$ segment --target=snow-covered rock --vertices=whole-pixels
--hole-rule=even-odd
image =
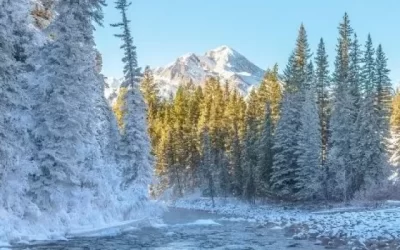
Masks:
[[[154,76],[156,81],[160,86],[161,93],[165,96],[175,92],[181,82],[190,81],[199,85],[203,84],[208,77],[218,77],[223,81],[229,81],[233,87],[237,87],[242,94],[247,94],[252,87],[259,84],[261,81],[265,72],[245,57],[233,49],[227,46],[222,46],[207,52],[203,55],[197,55],[193,53],[186,54],[176,59],[176,61],[164,67],[159,67],[154,70]]]
[[[317,211],[297,208],[293,205],[261,204],[255,206],[232,198],[215,198],[215,208],[209,198],[183,198],[176,201],[172,206],[181,208],[208,211],[227,216],[224,220],[238,220],[243,219],[248,221],[253,220],[259,223],[266,223],[272,225],[272,228],[284,228],[292,231],[293,238],[309,239],[313,238],[320,239],[326,238],[328,242],[338,241],[347,242],[350,244],[350,240],[355,240],[357,244],[375,239],[385,243],[388,241],[400,238],[400,207],[392,205],[398,202],[388,202],[389,206],[385,206],[380,208],[356,207],[350,207],[334,208],[329,210]]]

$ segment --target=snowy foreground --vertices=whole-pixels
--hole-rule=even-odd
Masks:
[[[318,241],[325,239],[340,239],[347,242],[356,241],[358,245],[371,245],[371,241],[377,240],[384,242],[396,240],[400,238],[400,202],[389,201],[378,208],[369,208],[360,206],[342,207],[333,208],[325,210],[317,209],[299,209],[292,206],[274,205],[260,205],[254,206],[232,199],[217,198],[213,209],[211,200],[207,198],[193,198],[191,199],[181,199],[176,201],[173,205],[173,207],[199,210],[210,211],[218,214],[225,215],[227,220],[238,220],[238,217],[248,221],[271,224],[271,226],[280,227],[284,228],[291,232],[295,239],[315,239]]]
[[[78,217],[71,213],[62,212],[64,216],[56,215],[50,216],[43,215],[39,216],[34,220],[29,219],[23,220],[17,217],[11,215],[4,210],[0,210],[0,248],[10,246],[16,244],[33,244],[36,242],[42,242],[66,240],[77,237],[97,237],[117,235],[127,231],[135,230],[140,228],[159,223],[163,212],[166,209],[159,203],[152,201],[146,202],[146,209],[139,208],[135,210],[135,215],[134,219],[122,221],[115,220],[105,220],[104,214],[92,211],[92,221],[73,220],[71,217]],[[66,224],[67,218],[70,223]]]

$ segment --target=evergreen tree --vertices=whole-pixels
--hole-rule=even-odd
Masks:
[[[322,182],[323,172],[320,163],[322,143],[320,129],[320,124],[317,105],[315,99],[315,93],[311,90],[307,90],[305,101],[301,115],[301,127],[299,132],[298,147],[297,155],[298,154],[297,163],[299,167],[296,179],[296,188],[298,191],[296,194],[297,199],[302,200],[311,200],[319,198],[322,196]]]
[[[226,145],[227,156],[229,160],[230,170],[232,177],[232,193],[236,196],[241,196],[244,185],[243,182],[242,151],[241,134],[241,129],[244,125],[244,119],[242,116],[242,108],[243,98],[236,89],[231,92],[229,100],[227,106],[225,110],[226,121],[228,126],[227,131],[228,135]]]
[[[376,69],[375,71],[376,64],[375,57],[374,59],[375,54],[375,50],[373,46],[371,37],[369,34],[365,46],[364,55],[362,59],[363,66],[362,66],[360,78],[361,76],[361,78],[364,97],[369,96],[371,96],[373,92],[374,93],[376,85]]]
[[[39,51],[37,57],[40,67],[35,73],[35,81],[36,85],[33,89],[37,102],[34,108],[35,112],[36,124],[34,134],[38,150],[37,159],[40,165],[40,172],[34,178],[34,191],[37,195],[37,203],[39,207],[51,211],[57,211],[62,207],[66,207],[75,204],[75,212],[91,203],[77,204],[76,199],[85,202],[89,199],[88,193],[95,193],[96,189],[108,183],[95,183],[96,170],[102,173],[107,169],[103,165],[96,133],[100,122],[96,116],[96,101],[101,100],[103,83],[98,76],[95,67],[95,54],[92,21],[101,21],[102,15],[100,11],[104,1],[83,1],[82,3],[66,1],[57,3],[58,18],[49,26],[48,31],[54,34],[54,40]],[[106,108],[106,102],[99,104]],[[68,195],[74,192],[76,196]]]
[[[128,207],[129,214],[134,212],[134,207],[143,205],[148,200],[148,185],[150,184],[152,176],[152,169],[153,159],[151,155],[151,146],[150,139],[147,132],[146,111],[146,106],[142,95],[140,91],[139,80],[140,82],[140,69],[137,64],[136,48],[133,44],[133,40],[129,26],[130,21],[127,18],[127,12],[130,5],[126,0],[118,0],[116,3],[116,9],[119,10],[122,16],[122,22],[111,25],[122,30],[121,34],[114,35],[121,39],[123,43],[121,47],[124,51],[124,56],[122,60],[124,63],[124,81],[122,85],[128,89],[125,99],[124,106],[124,129],[122,132],[122,140],[120,152],[120,158],[126,162],[123,168],[123,182],[121,186],[123,190],[134,194],[137,200]]]
[[[244,141],[243,155],[244,183],[244,189],[243,187],[244,194],[244,198],[251,203],[255,204],[256,192],[257,194],[256,175],[256,170],[258,163],[257,140],[256,127],[256,123],[253,117],[249,116],[247,119],[247,127],[245,136]]]
[[[307,35],[305,28],[303,24],[301,24],[299,31],[299,32],[296,43],[295,54],[295,81],[300,90],[304,90],[310,84],[307,80],[307,69],[309,60],[311,56],[308,42]]]
[[[271,190],[279,197],[288,199],[293,198],[293,194],[295,193],[295,182],[296,174],[298,169],[297,162],[295,155],[298,146],[297,141],[297,134],[298,128],[296,111],[293,107],[293,94],[286,92],[283,98],[281,113],[281,117],[278,122],[274,138],[274,144],[273,171],[271,177]]]
[[[353,100],[353,105],[355,109],[356,114],[359,110],[361,102],[361,89],[362,91],[361,81],[360,76],[361,78],[361,53],[360,46],[358,42],[358,39],[356,34],[354,34],[353,40],[352,40],[350,48],[350,53],[349,78],[348,82],[349,82],[350,93],[351,97]],[[355,121],[356,117],[354,117]]]
[[[369,34],[365,47],[362,70],[361,79],[364,89],[364,99],[361,105],[356,122],[358,130],[355,132],[353,152],[354,162],[358,166],[353,168],[352,174],[353,182],[353,192],[360,190],[374,189],[381,184],[387,174],[387,164],[385,156],[385,150],[381,141],[381,119],[379,109],[376,108],[376,98],[378,89],[376,87],[377,80],[375,62],[376,62],[374,57],[375,53],[372,44],[372,40]]]
[[[390,163],[397,168],[400,166],[400,95],[398,91],[396,91],[396,93],[393,99],[391,108],[392,112],[390,121],[391,131],[391,136],[389,148],[390,158]]]
[[[306,33],[304,26],[301,25],[296,43],[296,48],[289,58],[287,66],[284,72],[284,79],[286,83],[286,92],[282,101],[281,114],[275,133],[273,172],[271,178],[272,189],[276,195],[288,199],[292,199],[297,191],[296,186],[297,173],[299,169],[297,162],[297,153],[299,130],[301,126],[300,121],[300,115],[305,98],[305,91],[313,84],[311,80],[313,73],[313,68],[309,60],[311,56]]]
[[[214,180],[215,160],[215,156],[213,152],[210,138],[208,134],[207,128],[205,128],[202,133],[201,154],[201,171],[207,183],[206,184],[206,189],[208,194],[212,200],[213,207],[215,206],[215,202],[214,199],[216,195],[216,188]]]
[[[122,60],[125,63],[123,71],[125,78],[124,85],[133,87],[132,86],[138,83],[141,75],[140,70],[138,66],[137,59],[136,48],[133,44],[133,40],[129,26],[130,21],[127,17],[127,10],[131,4],[126,0],[118,0],[114,3],[116,4],[116,9],[120,11],[122,18],[121,22],[110,25],[113,27],[120,28],[123,32],[120,34],[116,34],[115,36],[121,39],[123,43],[120,48],[124,51],[124,56]]]
[[[349,188],[351,181],[351,173],[353,165],[351,153],[351,146],[353,138],[353,134],[356,129],[354,124],[357,112],[355,108],[353,99],[349,88],[350,60],[350,53],[351,37],[353,33],[347,13],[346,12],[339,26],[339,36],[337,48],[337,53],[335,61],[335,70],[333,74],[334,91],[332,113],[330,120],[330,127],[329,150],[327,159],[329,167],[325,182],[327,189],[326,191],[329,199],[337,199],[347,201],[350,197]]]
[[[280,104],[282,97],[282,90],[279,79],[278,69],[278,65],[276,63],[271,71],[271,69],[267,69],[266,73],[262,82],[261,83],[257,93],[258,97],[258,106],[257,110],[260,122],[264,118],[265,112],[265,104],[269,101],[272,114],[271,114],[274,127],[279,119]]]
[[[391,103],[392,99],[391,92],[392,86],[389,76],[390,71],[387,67],[387,59],[381,45],[379,45],[376,51],[376,102],[375,104],[378,112],[379,118],[379,127],[383,137],[387,139],[389,132],[389,124],[391,109]]]
[[[258,154],[257,177],[258,177],[257,182],[258,191],[259,195],[265,196],[268,194],[270,185],[270,180],[272,172],[273,164],[273,140],[274,142],[273,134],[272,113],[271,108],[269,102],[267,102],[265,112],[265,116],[263,125],[263,129],[261,133],[260,139],[258,143]]]
[[[323,166],[325,165],[326,155],[327,155],[328,137],[329,131],[328,133],[329,113],[329,89],[330,85],[328,56],[325,49],[325,43],[321,37],[318,47],[315,59],[316,69],[316,88],[318,108],[319,120],[320,120],[321,138],[322,142],[321,143],[322,148],[321,153],[321,162]]]
[[[31,159],[35,149],[34,144],[27,131],[32,131],[30,105],[27,101],[32,101],[26,90],[27,82],[23,81],[20,73],[26,73],[24,69],[28,67],[25,61],[27,56],[25,51],[33,48],[32,43],[37,41],[33,40],[32,33],[28,23],[30,2],[27,0],[17,0],[15,1],[0,1],[0,200],[1,202],[0,209],[6,213],[3,220],[3,225],[11,225],[19,218],[25,221],[29,220],[29,213],[36,208],[28,194],[30,187],[30,177],[39,173],[37,164]],[[13,218],[9,222],[6,217]],[[7,216],[7,212],[11,214]]]
[[[159,106],[159,95],[160,95],[158,87],[154,80],[153,71],[147,66],[145,69],[142,80],[141,79],[140,89],[142,93],[147,106],[147,122],[149,126],[148,131],[152,140],[152,144],[153,148],[155,147],[158,139],[160,139],[156,135],[157,114]]]

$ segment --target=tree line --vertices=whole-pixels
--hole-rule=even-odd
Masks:
[[[368,197],[376,196],[389,185],[386,181],[390,173],[389,157],[395,150],[390,141],[390,122],[392,99],[392,89],[386,57],[381,44],[375,48],[369,34],[363,48],[350,24],[349,16],[345,14],[338,28],[339,34],[332,74],[329,69],[329,62],[324,40],[320,40],[315,56],[312,55],[304,25],[300,26],[296,44],[281,75],[277,65],[267,71],[260,85],[252,89],[247,97],[242,96],[228,83],[216,78],[209,78],[201,88],[190,82],[182,83],[173,97],[161,98],[151,70],[147,67],[141,84],[141,88],[148,106],[148,120],[153,152],[156,157],[156,173],[160,180],[153,188],[154,194],[159,195],[166,192],[177,197],[198,189],[206,196],[235,196],[254,202],[256,198],[272,198],[291,201],[309,201],[316,200],[347,201],[357,196]]]

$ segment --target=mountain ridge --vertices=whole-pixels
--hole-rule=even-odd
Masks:
[[[159,67],[153,68],[154,78],[159,87],[162,96],[167,97],[175,93],[181,83],[191,81],[196,85],[203,85],[209,77],[216,77],[224,81],[228,81],[232,88],[237,88],[242,95],[247,95],[251,89],[262,81],[265,71],[260,68],[234,49],[226,45],[223,45],[208,51],[201,55],[194,53],[187,53],[179,57],[174,61],[163,67]],[[112,102],[115,97],[119,87],[117,83],[118,79],[110,77],[107,81],[108,87],[106,85],[105,93],[106,97]]]

